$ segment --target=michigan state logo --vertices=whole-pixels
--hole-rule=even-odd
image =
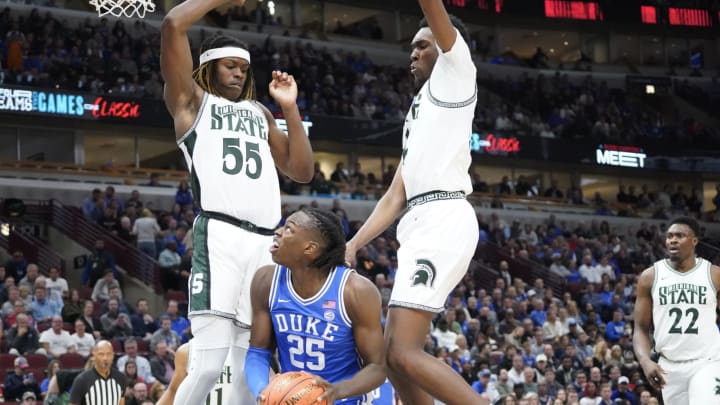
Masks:
[[[427,287],[432,287],[433,285],[436,274],[435,266],[429,260],[423,259],[419,259],[415,261],[417,267],[413,275],[412,280],[412,286],[423,285]]]

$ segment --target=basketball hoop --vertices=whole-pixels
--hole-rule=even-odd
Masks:
[[[109,14],[117,17],[121,17],[134,18],[132,17],[144,18],[147,12],[151,13],[155,11],[155,5],[152,0],[90,0],[89,4],[95,8],[98,13],[99,17],[103,17]]]

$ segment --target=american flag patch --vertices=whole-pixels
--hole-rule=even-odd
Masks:
[[[336,301],[334,300],[327,300],[323,302],[322,308],[325,309],[336,309]]]

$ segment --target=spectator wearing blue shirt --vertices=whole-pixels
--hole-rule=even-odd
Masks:
[[[6,277],[13,277],[17,285],[27,274],[27,270],[28,262],[25,260],[23,251],[15,251],[12,258],[6,262],[5,266],[6,272]]]
[[[81,205],[84,216],[88,218],[93,218],[95,214],[96,208],[96,203],[101,199],[102,195],[102,190],[95,188],[97,189],[93,189],[91,196],[88,196],[84,198]]]
[[[46,298],[47,289],[43,286],[36,286],[35,291],[35,297],[31,304],[32,315],[34,320],[38,323],[43,323],[50,322],[55,315],[60,315],[60,310],[54,302]]]
[[[481,394],[485,392],[490,382],[491,372],[489,369],[482,369],[478,374],[478,380],[472,384],[472,388],[477,392]]]
[[[534,310],[530,313],[530,317],[534,325],[538,327],[542,327],[546,321],[547,313],[544,307],[544,301],[540,298],[534,300]],[[535,297],[534,291],[531,290],[532,296]]]
[[[186,250],[186,246],[184,243],[185,236],[187,235],[187,227],[183,224],[179,224],[174,232],[166,237],[165,242],[166,244],[171,241],[176,242],[176,251],[181,257],[185,255]]]
[[[570,273],[566,278],[568,284],[577,284],[581,282],[582,278],[576,266],[571,266],[570,270],[569,268]]]
[[[169,300],[166,315],[168,315],[171,321],[171,329],[177,333],[182,339],[183,343],[187,342],[189,338],[190,332],[190,323],[187,318],[184,317],[179,314],[178,301],[174,300]]]
[[[183,208],[188,206],[192,206],[193,202],[193,197],[187,181],[181,181],[178,186],[178,190],[177,190],[175,198],[175,202]]]
[[[115,263],[115,259],[111,252],[105,250],[104,241],[105,240],[99,239],[95,241],[95,249],[92,254],[87,257],[85,267],[81,276],[81,283],[85,286],[94,287],[95,283],[104,276],[105,273],[108,269],[112,272],[115,279],[119,279],[119,275]]]
[[[628,386],[629,384],[629,379],[625,376],[621,376],[618,381],[617,389],[613,390],[611,397],[614,401],[617,399],[623,399],[629,401],[631,405],[638,405],[637,400],[634,395],[630,390]]]
[[[615,343],[619,340],[623,333],[625,327],[624,314],[621,309],[616,309],[613,313],[613,320],[607,323],[605,336],[610,342]]]

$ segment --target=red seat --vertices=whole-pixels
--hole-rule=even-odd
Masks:
[[[0,353],[0,370],[4,370],[13,369],[14,367],[14,360],[17,356],[10,354],[6,353],[2,353],[1,355]],[[4,381],[4,377],[3,379],[0,379],[0,381]]]
[[[61,368],[66,369],[80,369],[84,368],[84,363],[85,363],[83,358],[80,354],[76,353],[65,353],[59,357],[60,365],[61,363]]]
[[[50,329],[51,324],[49,323],[51,322],[39,322],[36,324],[36,328],[38,332],[38,334],[40,334],[46,330]]]
[[[116,355],[120,355],[124,353],[123,346],[122,348],[122,344],[119,340],[113,339],[110,341],[113,348],[113,350]]]
[[[102,303],[98,301],[94,301],[93,303],[94,307],[93,316],[97,317],[98,319],[101,315],[102,313]]]
[[[138,354],[147,357],[151,354],[150,351],[148,342],[142,339],[137,339]]]
[[[88,300],[91,299],[92,291],[94,290],[90,287],[84,286],[79,289],[79,294],[80,298],[84,300]]]
[[[41,382],[45,379],[46,368],[36,368],[30,367],[32,368],[27,369],[32,372],[37,382]]]
[[[9,370],[4,369],[0,369],[0,381],[4,381],[2,382],[4,383],[6,377]]]
[[[25,357],[28,362],[30,368],[39,368],[43,370],[43,371],[47,368],[48,364],[48,360],[45,355],[37,354],[27,354]]]
[[[174,290],[168,290],[165,295],[166,300],[175,300],[179,303],[187,303],[188,299],[187,295],[184,291]]]

